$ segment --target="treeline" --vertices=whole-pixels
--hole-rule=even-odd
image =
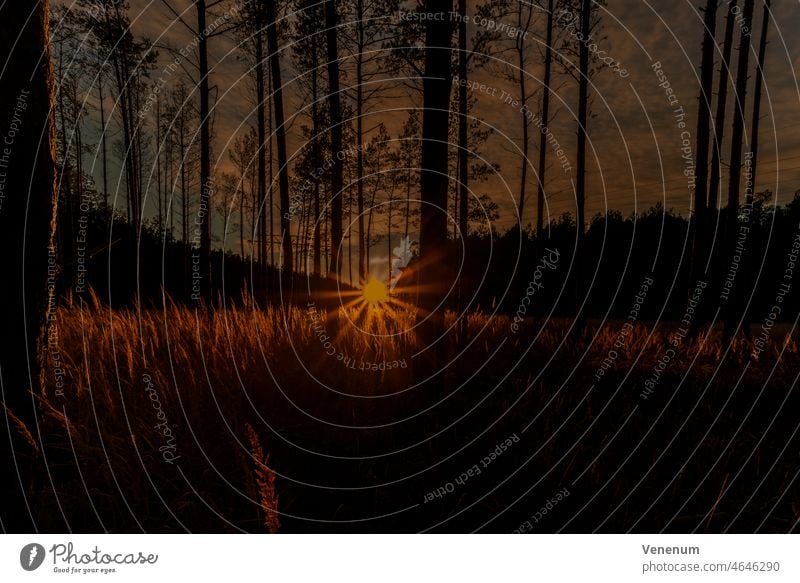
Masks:
[[[775,205],[772,191],[757,192],[736,222],[747,235],[746,245],[740,240],[732,255],[723,237],[710,238],[711,269],[702,278],[701,302],[692,301],[699,280],[693,280],[692,220],[658,205],[643,213],[624,216],[616,211],[592,217],[584,234],[584,256],[577,255],[578,231],[573,215],[567,213],[550,222],[537,238],[532,229],[470,235],[464,247],[459,240],[448,243],[447,259],[454,268],[472,308],[489,314],[495,310],[510,316],[626,319],[646,282],[646,296],[637,309],[637,321],[680,321],[690,312],[693,325],[700,327],[713,319],[716,324],[724,324],[727,317],[749,334],[748,324],[771,326],[774,321],[791,321],[800,310],[800,299],[792,286],[800,265],[800,190],[787,205]],[[714,227],[718,230],[728,219],[725,209],[716,216]],[[467,306],[451,296],[445,307],[458,310]]]
[[[452,293],[444,307],[516,315],[524,304],[524,317],[574,317],[580,314],[587,318],[626,318],[644,281],[653,280],[636,317],[641,320],[680,320],[687,308],[687,289],[691,280],[692,258],[689,219],[657,205],[644,213],[624,216],[615,211],[593,217],[585,234],[585,272],[578,269],[576,250],[577,231],[574,217],[567,212],[547,225],[538,239],[533,229],[477,232],[471,234],[463,245],[460,239],[449,240],[441,255],[452,267],[463,292],[460,298]],[[146,306],[158,306],[167,298],[174,301],[192,302],[191,247],[179,239],[167,238],[154,222],[142,227],[137,235],[124,216],[113,217],[113,233],[109,239],[111,219],[100,202],[91,206],[82,236],[88,249],[82,275],[73,264],[57,293],[87,299],[90,289],[113,305],[128,305],[136,298]],[[704,298],[712,315],[718,307],[722,316],[730,311],[747,321],[760,322],[774,305],[788,269],[794,271],[800,247],[800,190],[789,204],[775,207],[771,191],[757,193],[747,214],[739,218],[748,228],[748,250],[731,259],[721,237],[714,242],[712,263],[720,267],[705,278]],[[264,274],[235,252],[212,251],[212,268],[225,275],[217,295],[224,293],[227,303],[237,303],[245,297],[262,303],[279,300],[269,294],[281,277],[277,270],[269,268]],[[297,274],[284,282],[283,300],[294,298],[302,302],[310,290],[326,289],[326,278]],[[413,303],[418,300],[415,277],[408,275],[400,278],[395,294]],[[800,309],[800,304],[793,294],[784,301],[777,320],[783,321]],[[138,274],[125,263],[132,247],[137,251]],[[421,259],[415,254],[407,272],[413,275]],[[586,292],[585,302],[575,303],[576,292]],[[746,295],[731,290],[748,289]],[[727,220],[722,212],[718,221]]]

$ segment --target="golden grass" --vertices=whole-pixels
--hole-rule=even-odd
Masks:
[[[302,435],[303,417],[286,408],[287,397],[319,415],[335,415],[336,401],[314,391],[308,372],[372,392],[402,386],[409,376],[397,379],[388,371],[365,380],[344,370],[322,350],[307,306],[257,309],[245,303],[210,311],[168,304],[162,309],[109,309],[94,298],[87,302],[68,300],[59,310],[57,320],[65,393],[57,394],[51,361],[43,371],[42,432],[51,479],[62,482],[51,497],[42,497],[40,513],[73,516],[80,507],[88,531],[110,523],[117,529],[158,531],[223,529],[277,531],[279,527],[276,476],[267,453],[275,437],[263,428],[265,417]],[[657,363],[674,326],[639,323],[626,335],[623,347],[617,345],[621,323],[611,321],[600,329],[591,321],[581,333],[567,337],[571,321],[527,322],[519,334],[509,334],[510,319],[479,313],[468,316],[468,338],[458,338],[455,325],[449,342],[450,353],[474,339],[465,359],[477,365],[505,338],[507,343],[499,364],[513,364],[537,333],[535,344],[511,383],[523,387],[558,348],[555,368],[578,365],[588,379],[613,349],[618,353],[612,368],[619,376],[633,369],[642,377]],[[357,303],[339,312],[337,322],[320,309],[320,322],[338,350],[368,363],[401,358],[418,347],[416,336],[402,332],[413,328],[415,314],[400,304],[367,307]],[[688,370],[707,379],[724,357],[734,371],[750,359],[751,341],[738,337],[726,347],[716,331],[683,344],[670,368],[677,374]],[[796,371],[798,344],[784,333],[776,334],[769,350],[750,366],[755,370],[776,368],[778,376]],[[164,412],[170,435],[159,429],[153,394]],[[171,438],[179,461],[165,461]],[[354,332],[352,322],[370,334]],[[454,324],[454,315],[447,315],[446,325]]]

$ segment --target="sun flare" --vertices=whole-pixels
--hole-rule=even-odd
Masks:
[[[371,277],[364,285],[362,288],[362,299],[372,306],[388,301],[388,293],[387,286],[382,282],[373,277]]]

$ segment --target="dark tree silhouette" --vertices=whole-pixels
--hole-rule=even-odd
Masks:
[[[525,55],[527,42],[525,36],[530,28],[533,18],[534,6],[519,2],[517,6],[517,27],[520,32],[514,40],[514,47],[517,58],[517,82],[519,87],[522,134],[522,159],[520,177],[520,186],[518,208],[521,228],[525,226],[524,215],[527,187],[530,141],[529,135],[530,121],[527,104],[530,96],[526,88],[527,82],[526,62]]]
[[[550,124],[549,115],[553,53],[552,48],[554,24],[554,0],[548,0],[543,81],[542,110],[542,119],[545,124]],[[540,135],[538,169],[537,207],[536,230],[537,239],[542,236],[544,222],[545,180],[547,153],[548,149],[546,132],[542,131]]]
[[[53,85],[48,25],[49,5],[47,0],[35,2],[7,2],[0,6],[0,53],[2,60],[0,71],[0,132],[4,142],[0,151],[0,169],[3,179],[0,195],[0,264],[6,281],[0,288],[0,318],[3,328],[0,340],[0,397],[6,406],[35,433],[37,426],[34,394],[40,391],[40,373],[42,361],[58,351],[54,287],[57,274],[54,235],[57,200],[56,191],[56,139],[52,105]],[[26,501],[17,495],[19,483],[4,490],[3,531],[29,530]],[[12,423],[10,443],[4,437],[0,457],[4,474],[10,478],[26,468],[18,456],[29,449],[18,448],[18,434]],[[10,446],[14,452],[13,462],[6,447]]]
[[[577,269],[576,274],[577,279],[576,292],[577,305],[581,305],[582,287],[580,283],[583,276],[583,257],[586,227],[585,210],[586,186],[586,150],[589,97],[588,92],[590,70],[589,37],[591,28],[592,0],[582,0],[580,13],[581,37],[584,41],[580,42],[579,53],[578,121],[576,155],[576,184],[575,182],[577,236],[575,253]]]
[[[208,301],[211,297],[211,261],[210,257],[211,241],[210,233],[211,217],[210,213],[213,191],[210,156],[210,117],[209,94],[208,39],[206,32],[206,5],[205,0],[196,0],[195,5],[197,20],[198,54],[199,60],[199,99],[200,103],[199,114],[200,148],[200,207],[206,209],[206,213],[201,222],[200,253],[200,280],[201,296]]]
[[[771,0],[765,0],[764,4],[763,15],[756,69],[756,74],[754,90],[754,99],[752,116],[750,150],[752,154],[752,182],[754,188],[757,175],[757,166],[759,142],[760,112],[765,61],[770,15]],[[750,194],[752,198],[752,190]]]
[[[373,103],[380,103],[394,84],[374,83],[374,80],[390,72],[392,65],[381,48],[391,40],[391,28],[386,26],[385,15],[397,13],[399,0],[357,0],[351,3],[353,12],[339,15],[344,24],[341,31],[339,53],[349,55],[348,61],[352,61],[353,70],[350,78],[355,82],[345,89],[350,96],[354,107],[356,152],[355,181],[357,216],[357,233],[351,229],[350,241],[357,235],[359,280],[365,280],[369,272],[368,259],[370,243],[366,234],[365,219],[369,212],[365,212],[365,154],[363,150],[365,139],[375,128],[367,115]]]
[[[707,208],[710,213],[714,213],[718,204],[718,197],[721,173],[721,151],[723,139],[727,100],[728,87],[730,75],[730,58],[733,42],[733,33],[736,14],[737,0],[731,0],[728,7],[719,76],[717,101],[712,148],[712,158],[709,184]]]
[[[708,181],[708,155],[710,138],[711,106],[714,75],[714,53],[716,49],[716,20],[718,0],[708,0],[704,10],[703,31],[703,38],[701,46],[700,83],[696,132],[695,177],[693,198],[694,214],[690,221],[690,232],[692,243],[692,252],[690,258],[690,274],[688,282],[688,293],[690,297],[699,280],[705,280],[710,246],[709,233],[711,227],[707,205]],[[700,299],[700,305],[697,310],[697,317],[693,320],[692,333],[696,333],[706,319],[708,297]]]
[[[324,69],[320,64],[326,62],[324,43],[324,32],[318,24],[324,19],[324,6],[315,0],[303,0],[299,7],[294,34],[294,66],[305,73],[297,77],[296,82],[300,89],[303,101],[311,106],[305,112],[311,125],[302,127],[306,144],[300,159],[295,163],[294,170],[300,189],[307,189],[306,181],[311,181],[311,208],[308,214],[313,259],[312,272],[317,279],[322,275],[322,254],[323,250],[322,229],[325,220],[322,177],[313,173],[324,164],[324,152],[327,145],[326,135],[320,134],[328,119],[324,105],[325,86]],[[304,237],[303,248],[304,253],[308,253],[308,243]]]
[[[748,186],[745,190],[748,207],[752,206],[756,184],[759,141],[760,115],[762,87],[763,83],[765,59],[770,16],[770,0],[765,0],[763,12],[761,32],[756,67],[756,73],[750,139],[751,165],[751,172]],[[743,272],[743,288],[754,292],[753,243],[745,251],[745,268]],[[743,319],[742,328],[749,337],[750,329],[750,310],[745,308],[743,312]]]
[[[701,279],[707,263],[707,241],[708,227],[706,207],[707,201],[708,158],[710,134],[711,104],[714,75],[713,67],[714,63],[716,19],[718,0],[708,0],[705,9],[703,39],[701,47],[700,92],[698,99],[698,108],[696,136],[694,206],[692,269],[690,281],[690,293],[695,286],[697,279]]]
[[[331,152],[332,157],[331,178],[331,254],[330,275],[333,280],[341,277],[343,249],[343,233],[342,229],[343,213],[343,164],[340,154],[342,150],[343,136],[338,53],[337,24],[338,19],[336,12],[335,0],[327,0],[325,7],[326,46],[327,44],[328,96]]]
[[[724,240],[726,249],[732,258],[737,235],[742,159],[745,108],[748,74],[749,55],[751,46],[750,40],[751,36],[754,0],[745,0],[742,15],[742,27],[740,37],[734,105],[734,117],[732,130],[731,145],[729,188]],[[733,332],[735,327],[735,311],[730,304],[725,311],[724,319],[726,336],[730,336]]]
[[[356,0],[356,39],[357,45],[356,58],[356,97],[355,102],[357,159],[356,163],[358,230],[358,273],[360,282],[366,281],[368,270],[365,240],[364,211],[364,164],[363,145],[364,131],[363,127],[364,87],[364,53],[366,46],[364,0]]]
[[[458,0],[458,12],[459,16],[458,31],[458,73],[459,77],[458,94],[458,109],[459,113],[458,124],[458,208],[459,230],[462,243],[466,248],[468,233],[468,212],[469,151],[468,118],[469,108],[468,93],[466,84],[468,80],[467,25],[467,0]],[[459,310],[460,312],[466,295],[463,284],[463,278],[460,277],[458,290]],[[460,322],[460,330],[463,336],[467,334],[467,319],[465,315]],[[522,168],[526,167],[527,161],[525,161]]]
[[[420,190],[421,203],[420,216],[420,256],[419,277],[422,288],[420,292],[420,306],[424,312],[422,316],[429,316],[423,334],[429,338],[444,326],[441,309],[442,290],[447,288],[443,279],[446,262],[442,261],[447,241],[448,147],[449,117],[449,98],[451,91],[451,27],[448,16],[453,7],[451,0],[425,0],[424,12],[444,14],[443,19],[427,21],[425,36],[425,66],[423,78],[423,106]]]
[[[747,86],[751,31],[754,0],[745,0],[742,15],[743,19],[742,30],[740,37],[735,94],[734,118],[733,122],[731,144],[730,175],[728,197],[727,232],[728,240],[734,236],[738,217],[741,174],[745,106]]]
[[[266,15],[267,37],[272,87],[272,99],[274,114],[278,164],[278,182],[280,197],[280,223],[281,227],[280,231],[283,259],[282,268],[287,277],[291,277],[293,270],[293,263],[291,233],[291,212],[289,194],[288,158],[287,153],[283,90],[278,35],[278,27],[275,2],[271,0],[262,0]]]
[[[257,123],[257,137],[258,141],[257,162],[257,197],[259,208],[259,249],[260,263],[263,271],[266,267],[268,262],[267,253],[267,229],[268,207],[266,178],[266,168],[267,140],[272,140],[272,136],[267,137],[266,128],[266,107],[270,102],[265,93],[266,81],[264,50],[264,16],[263,3],[255,6],[254,14],[255,34],[254,44],[255,54],[255,62]]]

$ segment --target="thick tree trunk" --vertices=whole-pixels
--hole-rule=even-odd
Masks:
[[[282,268],[287,279],[291,278],[293,271],[293,263],[291,233],[291,213],[289,195],[289,186],[288,165],[281,68],[275,6],[273,0],[262,0],[266,9],[268,49],[271,68],[275,129],[275,135],[278,153],[278,178],[281,213],[280,222],[281,227],[280,232],[283,260]]]
[[[3,328],[0,337],[0,400],[36,434],[36,405],[33,395],[41,392],[40,379],[42,361],[49,360],[56,365],[59,352],[54,286],[57,273],[54,233],[57,201],[56,184],[56,139],[52,105],[53,79],[49,41],[49,4],[47,0],[36,2],[7,2],[0,6],[0,52],[5,63],[0,78],[0,133],[4,140],[0,152],[0,245],[4,251],[0,255],[4,284],[0,286],[0,320]],[[5,431],[0,450],[0,462],[10,484],[3,486],[4,498],[0,518],[5,532],[31,531],[32,525],[27,501],[20,491],[15,471],[26,472],[25,460],[30,452],[12,424],[10,442]],[[21,475],[20,479],[27,484],[28,475]]]
[[[425,66],[423,81],[423,106],[420,189],[421,202],[420,215],[420,264],[419,269],[421,318],[427,317],[426,325],[419,327],[425,341],[430,342],[443,330],[444,309],[442,304],[449,277],[445,258],[447,242],[448,153],[449,115],[449,99],[452,79],[450,66],[451,56],[451,31],[448,13],[452,11],[452,0],[425,0],[425,13],[443,14],[441,20],[429,20],[426,25]]]

